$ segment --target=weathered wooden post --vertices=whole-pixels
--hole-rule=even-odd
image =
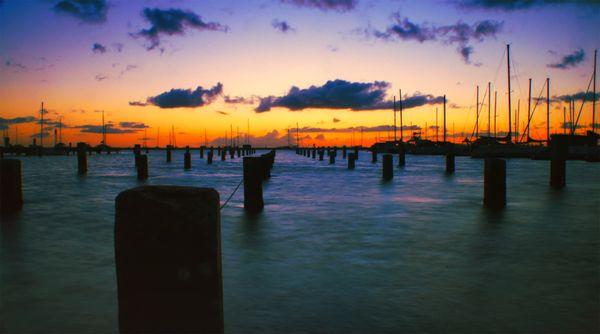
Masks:
[[[212,164],[213,160],[214,151],[211,149],[207,154],[207,164]]]
[[[237,148],[237,156],[238,158],[242,156],[242,153],[240,148]]]
[[[88,168],[87,167],[87,156],[86,154],[87,146],[84,142],[81,142],[77,143],[77,154],[78,168],[78,172],[79,174],[83,174],[87,173]]]
[[[232,146],[230,149],[230,158],[233,159],[235,158],[235,150]]]
[[[12,213],[21,210],[23,205],[22,184],[21,161],[17,159],[0,159],[0,213]]]
[[[335,156],[333,152],[331,150],[329,153],[329,164],[335,164]]]
[[[347,158],[347,149],[346,145],[343,145],[342,150],[342,158],[345,159]]]
[[[348,156],[347,160],[348,162],[348,169],[355,169],[355,164],[354,153],[349,153]]]
[[[324,150],[322,149],[320,150],[319,151],[319,161],[323,161],[324,155]]]
[[[385,180],[391,180],[393,177],[393,158],[392,154],[383,154],[382,159],[383,164],[382,165],[383,170],[382,171],[382,178]]]
[[[402,143],[400,143],[398,157],[398,166],[401,167],[405,166],[405,151],[404,144]]]
[[[354,148],[355,160],[358,160],[359,158],[359,148],[357,147]]]
[[[148,156],[146,155],[140,155],[135,158],[138,159],[137,168],[137,178],[140,180],[144,180],[148,178]]]
[[[186,146],[186,151],[184,154],[184,169],[191,169],[191,156],[189,148],[189,146]]]
[[[262,211],[264,207],[262,182],[264,173],[264,165],[262,157],[243,157],[243,172],[244,194],[244,209],[250,213],[258,213]]]
[[[115,232],[115,257],[118,299],[119,329],[121,333],[223,333],[223,308],[219,193],[213,189],[175,186],[143,186],[121,192],[116,199]]]
[[[169,163],[172,161],[172,153],[171,151],[172,147],[171,145],[167,145],[166,150],[166,162]]]
[[[486,158],[484,164],[484,205],[493,209],[503,209],[506,205],[506,161],[502,159],[490,158]]]
[[[372,151],[372,163],[377,163],[377,152],[374,148]]]
[[[221,161],[226,161],[226,150],[224,149],[222,150],[221,151]]]
[[[455,156],[453,150],[452,146],[446,154],[446,173],[454,173],[455,171]]]
[[[566,160],[568,156],[568,142],[564,136],[559,136],[553,135],[552,138],[549,149],[551,154],[550,169],[550,186],[556,189],[563,189],[566,185]]]
[[[205,147],[204,146],[200,146],[199,152],[200,156],[200,159],[203,159],[204,157],[204,151]]]
[[[313,151],[311,152],[312,154],[312,159],[316,159],[316,148],[314,148],[310,151]]]
[[[137,158],[141,153],[141,148],[140,144],[135,144],[133,150],[134,155],[135,167],[137,168],[138,159]]]

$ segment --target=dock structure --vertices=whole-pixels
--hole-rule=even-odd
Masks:
[[[184,333],[224,333],[223,310],[223,288],[221,266],[220,208],[219,194],[215,189],[174,186],[143,186],[121,192],[116,198],[115,231],[115,258],[117,282],[119,329],[121,333],[155,333],[159,332]]]

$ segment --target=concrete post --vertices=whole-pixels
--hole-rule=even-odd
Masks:
[[[244,205],[244,209],[250,213],[258,213],[262,211],[264,207],[262,182],[264,173],[264,162],[262,157],[244,157],[243,161]]]
[[[382,177],[385,180],[391,180],[393,177],[393,158],[392,154],[383,154],[382,159],[383,164]]]
[[[484,205],[493,209],[503,209],[506,205],[506,161],[502,159],[490,158],[486,158],[484,164]]]
[[[87,157],[86,152],[87,148],[85,143],[81,142],[77,143],[77,150],[78,172],[79,174],[83,174],[87,173]]]
[[[119,329],[121,333],[223,333],[223,308],[219,193],[213,189],[175,186],[145,186],[123,191],[116,198],[115,233],[115,257],[118,299]]]
[[[0,213],[12,213],[21,210],[23,205],[22,184],[21,165],[21,161],[17,159],[4,159],[0,159]]]
[[[184,169],[191,169],[191,156],[189,148],[189,146],[186,146],[186,151],[184,154]]]

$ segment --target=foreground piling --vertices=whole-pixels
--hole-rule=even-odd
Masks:
[[[377,161],[377,152],[378,151],[374,150],[372,152],[372,163],[376,163]]]
[[[140,155],[136,157],[137,161],[137,176],[138,180],[144,180],[148,178],[148,156],[146,155]]]
[[[258,213],[262,211],[264,207],[262,183],[264,175],[264,158],[260,157],[243,157],[243,172],[244,194],[244,209],[250,213]]]
[[[21,161],[17,159],[4,159],[0,159],[0,213],[12,213],[21,210],[23,205],[22,184],[21,165]]]
[[[550,184],[553,188],[560,189],[566,187],[566,159],[558,157],[552,157],[550,163]]]
[[[348,156],[347,160],[348,162],[348,169],[355,169],[355,157],[354,153],[349,153]]]
[[[491,158],[486,158],[484,164],[484,205],[493,209],[503,209],[506,205],[506,161],[501,159]]]
[[[446,173],[454,173],[455,169],[455,156],[452,152],[448,152],[445,157],[446,159]]]
[[[144,186],[121,192],[116,199],[115,232],[115,254],[119,315],[119,329],[121,333],[223,333],[223,304],[221,262],[219,194],[214,189],[173,186]]]
[[[86,146],[88,146],[84,143],[81,142],[77,143],[77,154],[78,168],[78,172],[79,174],[83,174],[87,173],[87,163]]]
[[[189,150],[189,146],[186,146],[186,151],[184,154],[184,169],[191,169],[191,155]]]
[[[385,180],[391,180],[393,177],[393,158],[392,154],[383,154],[382,159],[383,164],[382,165],[382,178]]]

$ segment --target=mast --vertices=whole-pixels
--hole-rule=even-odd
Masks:
[[[546,84],[547,92],[547,142],[549,146],[550,140],[550,80],[551,79],[547,78],[547,86]]]
[[[248,145],[250,145],[250,132],[249,117],[247,120],[247,137]]]
[[[476,95],[476,116],[475,133],[475,137],[477,140],[478,136],[478,128],[479,120],[478,122],[479,116],[479,87],[477,84]]]
[[[400,142],[403,142],[403,129],[404,131],[403,124],[403,112],[402,99],[401,88],[399,91],[399,103],[400,121],[400,126],[401,130],[400,137]]]
[[[204,138],[205,146],[208,146],[207,141],[207,132],[206,127],[204,133]]]
[[[597,63],[597,50],[594,50],[594,63],[593,84],[593,92],[592,119],[592,132],[595,132],[595,128],[596,122],[595,123],[596,107],[596,83]]]
[[[435,127],[436,131],[435,134],[436,142],[440,141],[439,140],[438,135],[438,128],[439,130],[438,123],[438,109],[436,106],[436,124],[435,122],[436,129]]]
[[[43,147],[43,132],[44,114],[44,105],[42,101],[41,105],[40,114],[40,146]]]
[[[519,142],[518,141],[519,129],[519,123],[520,105],[520,99],[518,99],[517,108],[515,116],[515,128],[514,126],[515,132],[515,143]]]
[[[497,91],[495,91],[494,104],[494,137],[498,136],[497,135],[496,125],[497,115]]]
[[[298,149],[300,147],[299,134],[299,128],[298,123],[297,121],[296,137],[297,145]]]
[[[488,137],[491,137],[491,82],[488,82],[488,132]]]
[[[62,114],[59,118],[59,142],[62,143]]]
[[[512,142],[511,111],[511,85],[510,64],[510,44],[507,44],[507,67],[508,89],[508,126],[507,143],[511,143]]]
[[[443,127],[443,139],[444,145],[446,142],[446,95],[444,95],[443,98],[443,114],[444,118]]]
[[[529,85],[528,92],[529,92],[528,97],[528,109],[527,116],[527,142],[529,142],[530,138],[530,128],[531,108],[531,102],[532,84],[532,80],[530,77],[529,81]]]
[[[563,134],[567,135],[566,134],[566,107],[563,106]]]
[[[396,99],[395,95],[393,101],[393,105],[394,123],[394,145],[395,145],[397,141],[397,137],[396,132],[397,134],[396,121]]]
[[[160,140],[159,142],[160,138],[160,127],[158,127],[157,130],[156,146],[158,149],[160,146]]]

